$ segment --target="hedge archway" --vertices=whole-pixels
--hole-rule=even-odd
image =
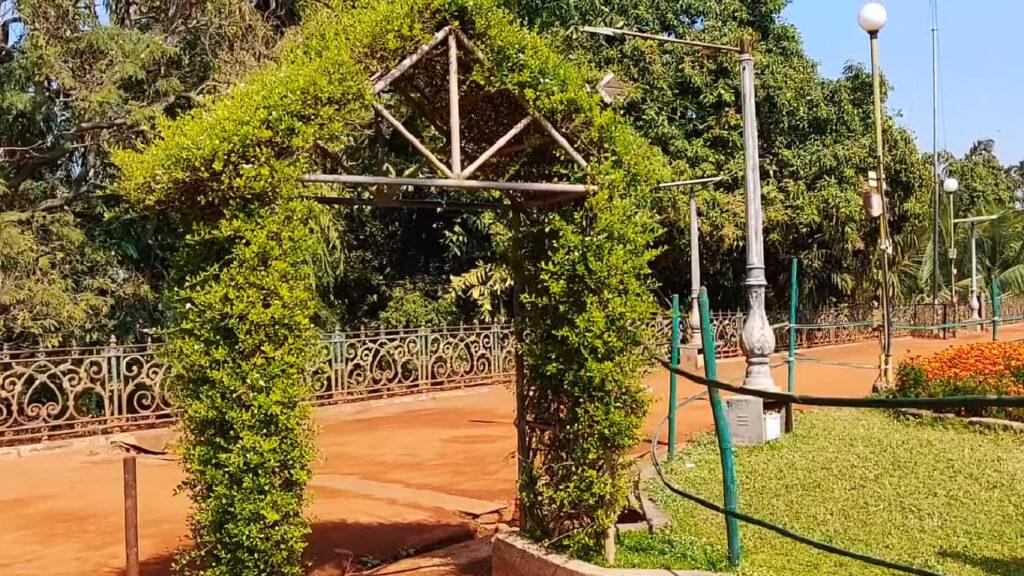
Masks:
[[[519,384],[522,456],[519,489],[532,535],[575,553],[593,553],[626,499],[625,454],[637,443],[648,400],[641,381],[650,353],[649,319],[656,311],[649,270],[658,231],[654,186],[673,176],[663,155],[637,135],[587,87],[601,76],[580,62],[568,62],[546,41],[522,27],[493,0],[336,1],[333,7],[311,3],[301,29],[288,38],[277,61],[259,70],[223,96],[178,119],[160,124],[155,140],[138,151],[124,150],[115,155],[121,174],[117,190],[137,209],[175,219],[190,234],[175,271],[179,281],[168,361],[177,366],[175,386],[182,409],[184,486],[194,501],[190,530],[196,547],[181,560],[188,573],[211,575],[301,574],[300,557],[308,527],[302,515],[313,448],[309,414],[301,401],[310,394],[307,370],[314,353],[317,257],[324,248],[318,221],[324,208],[309,201],[298,177],[332,163],[337,167],[365,165],[373,110],[369,78],[389,68],[447,24],[465,31],[492,64],[473,73],[474,81],[492,89],[508,89],[523,94],[531,110],[551,120],[591,162],[583,173],[565,155],[546,156],[546,175],[596,185],[598,191],[556,210],[517,210],[509,222],[514,228],[512,257],[523,281],[523,313],[517,322],[525,370]]]

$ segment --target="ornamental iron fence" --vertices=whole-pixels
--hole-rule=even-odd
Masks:
[[[1,350],[0,355],[0,445],[32,442],[46,439],[121,431],[165,424],[176,418],[169,368],[159,359],[159,345],[119,345],[113,341],[108,346],[50,349]],[[319,342],[321,357],[313,371],[313,403],[319,405],[364,400],[406,394],[512,382],[514,375],[514,338],[510,324],[486,326],[450,326],[434,329],[386,330],[325,334]]]
[[[169,370],[158,355],[160,344],[122,345],[112,341],[108,346],[46,349],[0,349],[0,445],[35,442],[40,440],[112,432],[166,424],[177,418]],[[511,324],[325,333],[319,341],[320,358],[313,370],[313,404],[323,405],[492,384],[511,384],[515,374],[515,339]],[[800,312],[796,347],[802,349],[872,340],[879,337],[880,310],[867,306],[847,306]],[[920,328],[953,322],[944,304],[897,305],[894,310],[895,334],[939,338],[953,334],[950,328]],[[739,311],[711,313],[719,358],[742,356],[740,338],[746,315]],[[1024,298],[1005,298],[1001,304],[1001,324],[1024,322]],[[770,313],[779,352],[788,347],[787,313]],[[654,320],[658,341],[670,341],[671,319],[660,317]],[[957,310],[961,322],[969,319],[969,308]],[[688,331],[684,316],[681,330]]]

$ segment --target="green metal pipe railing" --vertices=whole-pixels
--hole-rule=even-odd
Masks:
[[[674,458],[676,453],[677,409],[677,374],[673,371],[669,371],[669,403],[668,426],[668,457],[670,461]],[[680,317],[679,294],[672,294],[672,317],[671,336],[670,357],[672,366],[678,368],[680,355],[679,347],[680,343]]]
[[[709,386],[708,394],[712,409],[722,468],[725,510],[736,514],[739,508],[737,483],[730,431],[725,409],[718,390]],[[709,301],[706,288],[701,287],[698,300],[704,358],[704,368],[707,381],[717,381],[716,347],[711,322]],[[736,567],[740,565],[742,554],[740,539],[739,520],[734,516],[729,515],[725,517],[729,560],[731,566]]]

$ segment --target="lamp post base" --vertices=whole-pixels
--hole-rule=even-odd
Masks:
[[[702,349],[700,345],[687,344],[680,347],[680,364],[684,370],[695,371],[702,369],[705,365],[703,353]]]

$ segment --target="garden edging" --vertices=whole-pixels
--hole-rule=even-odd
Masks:
[[[897,410],[901,413],[910,417],[921,419],[931,418],[964,422],[969,425],[998,430],[1011,430],[1024,432],[1024,422],[1018,422],[1009,420],[980,417],[961,417],[954,414],[933,412],[933,411],[921,409],[904,408]]]
[[[514,532],[498,534],[493,543],[492,554],[492,576],[675,576],[720,576],[715,572],[700,571],[653,569],[619,569],[605,568],[550,551],[535,542],[527,539]]]

